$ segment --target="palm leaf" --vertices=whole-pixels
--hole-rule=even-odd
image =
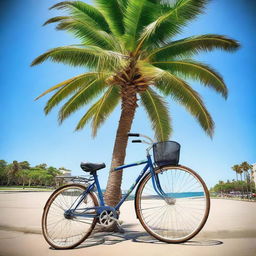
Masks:
[[[185,57],[193,55],[198,53],[201,51],[210,51],[214,49],[219,49],[229,51],[233,51],[237,50],[239,46],[238,42],[232,39],[228,38],[224,36],[212,34],[206,34],[208,35],[203,35],[191,37],[176,41],[174,41],[168,44],[153,51],[148,55],[148,59],[155,60],[155,61],[166,60],[177,57]]]
[[[203,84],[212,88],[218,92],[220,92],[226,99],[228,91],[222,77],[214,70],[208,66],[204,64],[190,60],[176,60],[173,61],[152,62],[153,65],[162,69],[167,70],[172,73],[176,75],[181,75],[186,78],[191,78],[197,80],[198,80]]]
[[[97,130],[100,126],[102,124],[115,108],[118,104],[120,100],[120,95],[119,88],[116,86],[111,86],[99,100],[89,108],[89,109],[81,119],[78,124],[75,130],[79,130],[83,129],[86,124],[93,118],[92,125],[93,136],[95,136],[97,132]]]
[[[151,89],[147,88],[146,92],[140,93],[141,101],[141,102],[145,109],[152,124],[152,128],[154,129],[156,137],[158,141],[167,141],[171,133],[172,129],[170,125],[170,118],[168,110],[167,105],[163,98]]]
[[[105,93],[102,98],[98,101],[97,107],[92,121],[92,128],[93,136],[96,136],[98,128],[103,124],[106,119],[112,112],[118,104],[120,100],[120,96],[119,87],[117,86],[111,86]]]
[[[157,79],[156,77],[155,83],[156,87],[162,92],[166,95],[170,95],[175,100],[186,108],[199,122],[201,126],[210,137],[212,137],[214,129],[214,123],[202,100],[197,92],[192,89],[186,82],[172,74],[168,72],[158,69],[159,75]]]
[[[144,26],[144,25],[149,23],[154,16],[152,16],[152,12],[154,12],[158,9],[156,5],[147,0],[141,0],[139,1],[135,0],[131,0],[129,1],[128,2],[127,7],[124,14],[125,37],[125,38],[127,49],[131,50],[132,51],[133,50],[140,32]]]
[[[101,104],[97,101],[94,105],[92,105],[82,118],[80,120],[78,124],[77,125],[75,130],[77,131],[83,129],[86,124],[91,120],[97,109],[99,104]]]
[[[111,31],[114,35],[119,36],[123,35],[124,33],[123,16],[121,6],[120,8],[118,0],[95,0],[95,1],[97,4],[101,13],[103,13],[104,17],[106,20],[109,26]]]
[[[158,18],[146,26],[144,30],[141,35],[136,53],[145,43],[147,47],[152,45],[159,46],[159,42],[160,44],[170,37],[175,35],[180,32],[182,27],[189,21],[194,18],[198,15],[203,12],[205,4],[209,1],[205,0],[180,0],[176,1],[169,1],[169,8],[165,7],[164,9],[162,6],[162,11],[165,10],[165,12],[161,14]]]
[[[92,45],[100,47],[104,49],[111,50],[113,50],[116,44],[116,40],[112,39],[112,38],[109,34],[104,31],[100,30],[96,27],[95,28],[94,24],[87,20],[85,20],[70,18],[71,19],[66,19],[62,21],[58,24],[56,28],[59,30],[66,30],[72,33],[78,38],[82,41],[83,44],[88,45]]]
[[[47,114],[57,105],[63,100],[70,95],[76,92],[79,88],[84,87],[90,83],[94,80],[101,77],[97,72],[89,72],[76,77],[70,79],[66,81],[65,85],[60,88],[48,101],[44,109],[45,113],[46,114]],[[42,94],[40,97],[53,90],[55,86],[54,86]]]
[[[88,19],[93,20],[95,24],[97,24],[100,29],[107,32],[111,32],[110,31],[109,27],[104,17],[100,11],[99,11],[94,7],[84,2],[80,1],[65,1],[56,4],[51,7],[50,9],[66,9],[70,11],[71,13],[72,14],[77,17],[78,16],[82,15]]]
[[[59,122],[61,123],[74,112],[81,108],[83,106],[87,104],[93,99],[99,95],[105,88],[106,87],[105,83],[105,79],[99,78],[100,79],[95,79],[91,81],[85,86],[79,89],[63,106],[60,110],[59,113]]]
[[[119,53],[111,51],[104,50],[99,47],[93,46],[78,47],[68,46],[60,47],[52,49],[43,54],[38,57],[32,62],[31,66],[37,65],[49,59],[55,62],[59,62],[73,66],[86,66],[92,68],[99,68],[109,70],[113,70],[118,67],[119,68],[123,66],[125,62],[125,56]]]
[[[70,19],[72,17],[68,16],[58,16],[51,18],[46,21],[43,25],[43,26],[53,23],[61,21]]]
[[[81,75],[74,77],[70,79],[68,79],[48,89],[37,97],[34,99],[37,100],[47,94],[68,84],[77,78],[81,76]]]

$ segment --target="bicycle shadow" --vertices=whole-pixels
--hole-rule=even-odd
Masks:
[[[112,245],[126,241],[130,240],[133,242],[149,244],[156,244],[171,245],[158,240],[149,235],[147,232],[141,231],[143,232],[137,231],[127,229],[134,225],[130,224],[126,224],[128,225],[122,225],[122,228],[126,229],[124,233],[104,232],[95,233],[88,238],[85,242],[84,242],[75,248],[78,249],[90,247],[91,247],[99,245]],[[223,242],[218,240],[209,240],[198,239],[194,240],[190,240],[184,243],[178,245],[183,246],[215,246],[223,244]]]

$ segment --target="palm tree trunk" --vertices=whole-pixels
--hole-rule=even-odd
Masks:
[[[111,206],[115,206],[119,201],[121,197],[122,170],[118,171],[114,171],[114,168],[124,164],[126,154],[126,150],[128,139],[127,133],[130,132],[131,127],[135,114],[137,103],[136,91],[133,85],[127,85],[122,88],[121,92],[122,100],[122,107],[121,114],[118,127],[113,151],[111,167],[108,180],[106,191],[104,197],[107,205]]]

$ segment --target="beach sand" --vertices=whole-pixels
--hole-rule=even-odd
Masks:
[[[76,249],[64,251],[55,250],[51,250],[41,234],[41,228],[40,226],[43,207],[50,194],[49,192],[0,192],[0,256],[61,255],[91,255],[113,255],[111,256],[119,255],[123,256],[130,255],[148,255],[146,256],[161,255],[184,256],[189,255],[206,256],[210,255],[241,256],[256,256],[256,203],[221,199],[212,199],[210,214],[207,223],[201,232],[194,238],[186,243],[177,245],[162,243],[149,236],[145,231],[137,219],[135,214],[133,201],[127,201],[121,208],[120,220],[122,221],[122,227],[127,231],[123,234],[100,233],[95,234]]]

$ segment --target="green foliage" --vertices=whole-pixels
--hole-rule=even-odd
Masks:
[[[156,86],[165,96],[170,96],[179,103],[183,106],[198,120],[202,127],[207,133],[210,136],[212,136],[214,128],[214,123],[201,98],[198,93],[194,90],[183,80],[175,76],[169,72],[162,70],[159,74],[158,78],[156,80]]]
[[[98,78],[100,79],[95,79],[91,81],[87,81],[90,83],[86,84],[86,83],[64,104],[59,113],[59,121],[61,122],[65,119],[71,114],[86,104],[87,104],[93,99],[97,96],[105,89],[104,78]]]
[[[93,136],[96,136],[97,131],[101,124],[103,124],[106,119],[111,113],[119,102],[120,98],[120,94],[119,89],[117,86],[111,86],[99,100],[90,108],[82,118],[78,124],[76,128],[76,130],[78,130],[82,129],[87,122],[91,119],[92,119],[92,126]]]
[[[148,56],[152,61],[158,61],[167,60],[175,58],[179,58],[190,57],[201,52],[213,51],[211,50],[217,49],[229,51],[234,51],[238,49],[239,45],[237,41],[228,38],[224,36],[212,34],[208,34],[206,35],[195,36],[175,41],[173,41],[167,44],[152,51]]]
[[[165,70],[168,70],[169,72],[178,76],[182,76],[186,79],[192,79],[196,80],[200,82],[204,85],[209,87],[215,90],[223,95],[223,97],[227,98],[228,91],[222,77],[214,70],[207,65],[194,61],[190,60],[175,60],[171,61],[165,61],[153,62],[152,64],[155,66]]]
[[[208,0],[94,0],[95,6],[79,1],[65,1],[56,4],[50,8],[65,11],[66,15],[54,17],[46,21],[44,25],[55,23],[58,30],[65,30],[73,34],[80,41],[80,45],[65,46],[52,49],[39,56],[32,62],[32,66],[40,64],[47,60],[60,63],[88,68],[89,72],[67,80],[52,87],[40,95],[37,99],[51,92],[55,91],[45,106],[45,113],[48,114],[52,109],[65,100],[59,112],[59,121],[61,122],[82,107],[92,104],[77,125],[76,130],[80,130],[91,121],[92,132],[94,136],[100,126],[124,97],[122,91],[124,87],[123,82],[128,86],[133,86],[135,81],[131,79],[138,76],[147,88],[146,93],[137,92],[152,124],[157,138],[161,140],[166,139],[171,135],[171,129],[168,112],[162,96],[170,96],[187,109],[197,120],[208,135],[212,137],[214,130],[214,123],[199,94],[193,90],[186,80],[193,79],[214,90],[226,98],[228,94],[227,87],[221,75],[207,65],[188,58],[195,57],[198,53],[211,51],[216,49],[233,52],[239,48],[239,43],[235,40],[222,35],[212,34],[199,35],[177,40],[172,39],[187,25],[200,14],[203,13]],[[127,70],[139,73],[127,76]],[[162,95],[157,95],[156,89]]]
[[[123,16],[122,9],[119,4],[118,0],[95,0],[96,3],[99,9],[105,18],[110,28],[112,33],[116,36],[120,36],[123,35],[124,31]]]
[[[148,45],[153,45],[157,47],[163,43],[163,42],[181,32],[182,27],[189,21],[194,18],[198,15],[203,12],[204,7],[207,2],[206,0],[179,0],[175,1],[171,1],[164,5],[160,5],[162,13],[160,13],[158,17],[152,22],[145,27],[141,34],[140,42],[139,43],[139,47],[145,45],[143,48],[150,46]]]
[[[91,46],[87,45],[89,46],[80,47],[68,46],[55,48],[41,55],[34,60],[31,65],[33,66],[41,63],[48,59],[52,60],[54,62],[58,62],[71,65],[72,66],[87,66],[91,68],[98,68],[100,64],[102,69],[108,70],[112,70],[117,67],[123,67],[122,58],[125,57],[121,54],[116,52],[104,50],[102,48],[95,46]]]
[[[234,181],[236,180],[231,181],[227,180],[226,182],[222,181],[221,181],[212,188],[211,187],[211,192],[224,193],[229,193],[233,191],[236,192],[241,192],[242,195],[244,193],[246,188],[251,187],[251,190],[250,192],[255,192],[255,184],[252,182],[251,186],[246,182],[244,181]]]
[[[141,102],[145,109],[147,113],[152,124],[152,127],[154,130],[158,141],[167,141],[172,130],[171,127],[170,123],[170,119],[168,111],[167,104],[162,97],[153,91],[152,89],[148,88],[146,91],[140,94],[141,100]]]
[[[26,186],[24,185],[32,186],[30,185],[39,186],[55,186],[55,176],[62,174],[57,168],[53,167],[48,167],[46,163],[41,164],[31,167],[28,161],[23,161],[21,162],[15,161],[9,164],[4,160],[0,160],[0,185],[19,185]]]
[[[110,32],[109,26],[101,12],[97,10],[98,9],[94,7],[81,1],[65,1],[56,4],[49,9],[64,9],[69,11],[72,17],[73,16],[79,18],[83,20],[89,20],[93,21],[96,26],[100,29],[107,32]],[[45,24],[55,22],[59,20],[57,19],[53,20],[52,19],[48,20]]]

